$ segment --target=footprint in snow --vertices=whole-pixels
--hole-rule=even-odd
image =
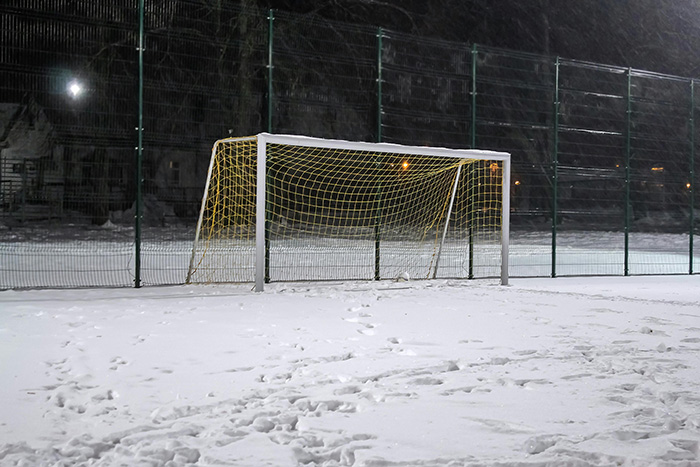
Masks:
[[[115,371],[121,366],[127,364],[128,362],[119,356],[116,356],[109,361],[113,365],[109,367],[110,370]]]
[[[146,340],[146,337],[142,335],[138,335],[133,337],[134,341],[134,344],[132,345],[136,345],[142,343]]]

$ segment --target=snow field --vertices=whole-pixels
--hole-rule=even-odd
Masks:
[[[310,283],[272,283],[262,295],[248,291],[251,285],[163,287],[139,289],[0,291],[0,401],[0,466],[100,465],[371,466],[472,466],[620,465],[700,466],[700,278],[696,276],[673,277],[514,279],[508,288],[491,281],[458,281]]]

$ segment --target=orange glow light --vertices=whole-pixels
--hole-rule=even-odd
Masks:
[[[407,161],[403,161],[402,166],[403,170],[407,170],[409,167],[409,162]]]

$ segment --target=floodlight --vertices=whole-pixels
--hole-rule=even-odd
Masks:
[[[82,94],[84,90],[81,84],[77,81],[73,81],[69,83],[68,87],[68,91],[72,98],[77,98]]]

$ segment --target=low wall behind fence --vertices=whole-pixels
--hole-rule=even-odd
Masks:
[[[194,0],[169,3],[133,0],[117,0],[101,6],[87,0],[50,6],[38,0],[7,0],[0,7],[0,209],[0,288],[120,286],[184,283],[213,141],[231,135],[249,135],[264,131],[340,139],[505,151],[512,153],[511,220],[511,276],[695,273],[698,263],[693,234],[698,231],[697,148],[697,80],[638,70],[425,38],[287,13],[211,5]]]

